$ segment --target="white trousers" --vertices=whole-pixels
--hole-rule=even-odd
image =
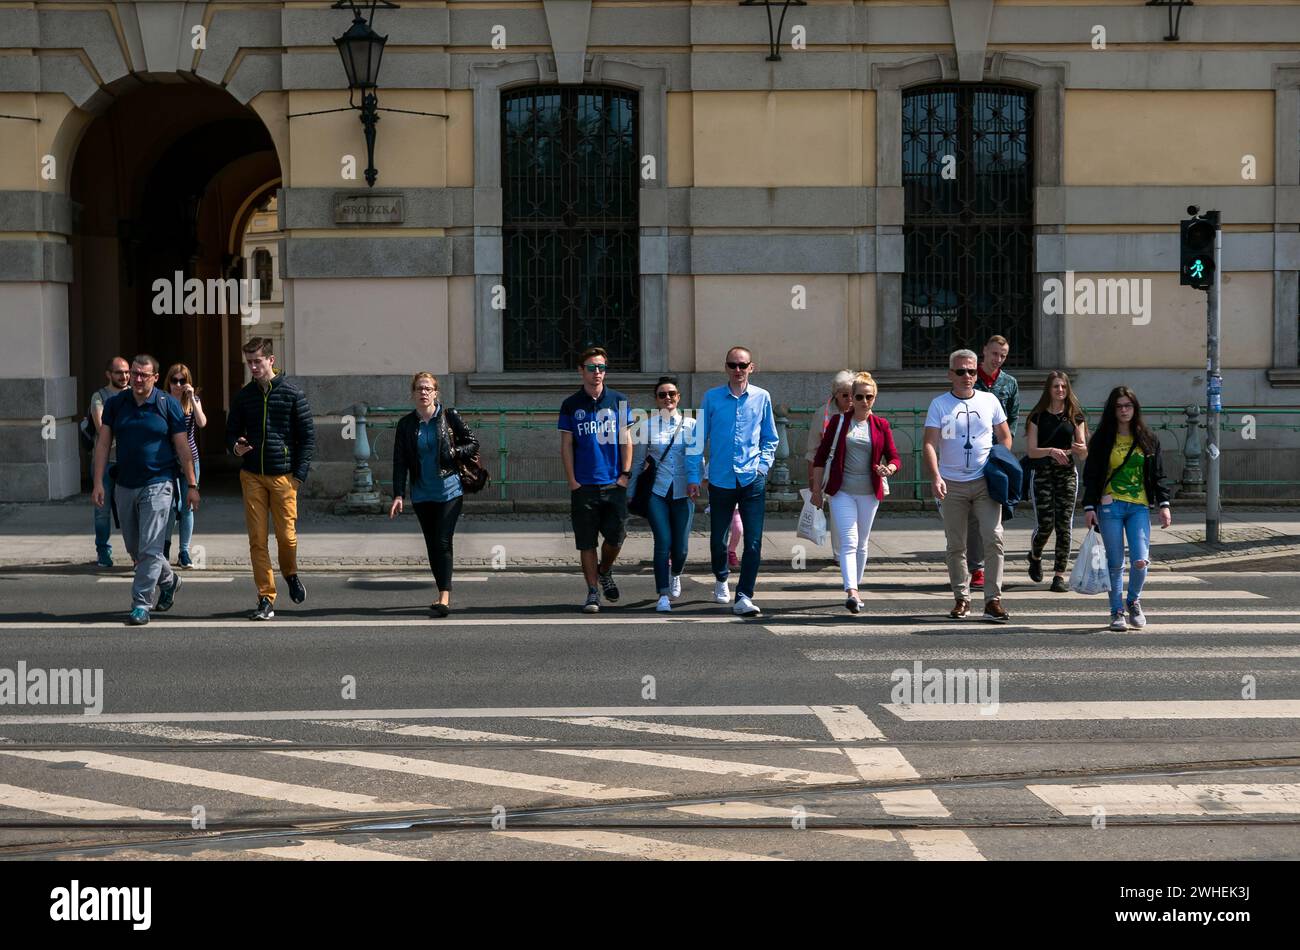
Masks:
[[[866,567],[870,531],[879,506],[879,501],[874,494],[851,494],[842,490],[830,497],[830,506],[834,519],[834,526],[839,542],[840,565],[845,590],[859,589]]]

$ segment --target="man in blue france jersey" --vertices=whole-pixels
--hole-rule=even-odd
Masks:
[[[611,571],[625,538],[628,515],[627,485],[630,479],[633,447],[630,435],[631,415],[626,396],[605,386],[609,354],[601,347],[588,347],[577,362],[583,386],[561,404],[557,425],[560,432],[560,451],[570,490],[572,527],[588,590],[583,612],[598,613],[602,594],[612,604],[620,595]],[[597,559],[598,533],[604,539]]]

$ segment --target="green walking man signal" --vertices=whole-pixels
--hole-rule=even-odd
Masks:
[[[1180,285],[1190,286],[1197,289],[1206,290],[1213,284],[1215,269],[1217,265],[1215,258],[1215,243],[1216,233],[1219,229],[1219,213],[1214,210],[1180,221]],[[1189,214],[1196,214],[1196,208],[1189,208]]]

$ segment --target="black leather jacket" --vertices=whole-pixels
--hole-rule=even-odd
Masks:
[[[1085,511],[1095,509],[1103,495],[1109,467],[1110,457],[1109,447],[1103,452],[1097,443],[1097,437],[1095,433],[1089,443],[1089,453],[1084,465],[1083,478],[1083,505]],[[1144,486],[1149,507],[1170,507],[1171,495],[1165,476],[1160,446],[1157,440],[1154,454],[1143,455]]]
[[[456,411],[444,406],[437,419],[439,446],[439,475],[444,477],[458,473],[457,462],[467,460],[479,453],[479,444],[473,433]],[[399,420],[395,431],[392,490],[395,499],[406,494],[408,473],[412,481],[420,478],[421,464],[418,441],[420,418],[414,410]],[[454,449],[450,436],[454,436]]]

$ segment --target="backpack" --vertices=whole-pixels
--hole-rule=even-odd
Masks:
[[[93,452],[97,440],[98,430],[93,420],[89,405],[86,412],[78,427],[78,432],[81,445],[89,452]],[[108,393],[109,387],[101,387],[97,392],[101,399],[101,403],[105,404],[113,395]]]

